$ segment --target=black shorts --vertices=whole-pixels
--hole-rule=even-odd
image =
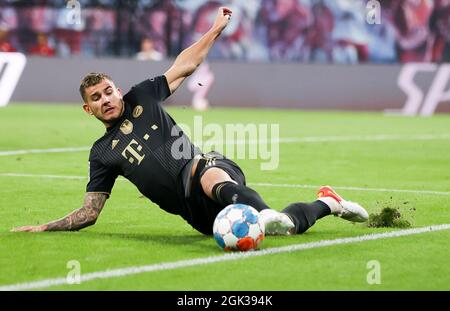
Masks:
[[[192,179],[192,183],[191,187],[190,196],[187,201],[191,216],[190,224],[197,230],[202,233],[207,235],[211,235],[214,221],[217,215],[225,206],[220,205],[211,199],[205,194],[201,185],[200,180],[204,173],[209,169],[215,167],[224,170],[236,182],[241,185],[245,185],[246,183],[244,174],[237,164],[219,153],[215,152],[211,152],[204,155],[199,159],[196,170]]]

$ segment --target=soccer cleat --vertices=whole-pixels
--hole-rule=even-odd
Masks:
[[[345,200],[340,196],[329,186],[322,186],[317,193],[318,199],[322,201],[328,205],[331,211],[331,214],[342,218],[349,221],[356,222],[363,222],[367,221],[369,216],[366,210],[362,206],[357,203]]]
[[[260,217],[265,226],[265,235],[290,235],[295,234],[295,225],[291,219],[287,214],[279,212],[275,210],[271,209],[265,209],[260,212]]]

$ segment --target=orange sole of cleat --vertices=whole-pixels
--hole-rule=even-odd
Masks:
[[[338,195],[332,188],[328,186],[324,186],[319,189],[318,194],[317,193],[318,198],[323,197],[331,197],[335,199],[336,201],[340,202],[344,199]]]

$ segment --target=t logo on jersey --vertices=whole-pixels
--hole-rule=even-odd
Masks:
[[[123,151],[122,154],[130,163],[134,163],[135,159],[139,162],[137,164],[139,165],[146,155],[144,153],[142,156],[138,153],[142,150],[142,147],[137,141],[133,139],[127,146]],[[132,147],[136,145],[136,150]],[[127,153],[127,151],[130,156],[129,158],[127,154]]]

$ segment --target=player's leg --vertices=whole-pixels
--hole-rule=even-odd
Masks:
[[[358,222],[365,222],[368,218],[368,214],[366,210],[357,203],[345,200],[340,196],[329,186],[325,186],[320,188],[317,194],[318,198],[316,201],[308,204],[304,203],[293,203],[283,210],[282,213],[286,213],[293,221],[296,229],[289,232],[299,234],[304,232],[309,228],[319,219],[329,215],[334,215],[349,221]]]
[[[271,209],[268,206],[257,192],[250,188],[233,180],[227,172],[218,167],[211,167],[205,171],[200,180],[201,185],[206,195],[217,203],[224,207],[230,204],[237,203],[241,203],[249,205],[258,210],[266,226],[266,234],[271,235],[282,235],[299,234],[304,232],[316,223],[316,221],[328,215],[334,215],[350,221],[359,222],[363,222],[367,220],[368,214],[359,204],[342,199],[331,187],[326,186],[319,189],[318,195],[319,199],[311,203],[307,203],[299,202],[291,204],[281,212]]]
[[[203,190],[208,197],[224,207],[230,204],[239,203],[250,205],[259,211],[269,208],[258,193],[252,189],[242,184],[240,184],[231,178],[229,174],[220,167],[211,167],[205,171],[200,180]]]
[[[332,213],[328,204],[320,200],[310,203],[294,203],[285,208],[281,213],[275,210],[269,208],[258,193],[252,189],[242,184],[239,184],[231,178],[229,174],[221,168],[217,167],[209,167],[203,174],[200,180],[201,185],[205,194],[221,206],[225,207],[230,204],[237,203],[247,204],[258,210],[265,226],[265,233],[269,235],[287,235],[305,232],[309,228],[319,219]],[[326,201],[330,204],[327,197]]]
[[[265,233],[268,235],[288,234],[286,232],[295,230],[295,225],[289,216],[285,213],[281,213],[270,208],[256,191],[246,186],[242,183],[239,183],[232,179],[229,174],[219,167],[212,167],[205,172],[200,180],[203,190],[208,197],[225,208],[228,204],[239,203],[250,205],[260,212],[260,216],[265,226]],[[232,173],[235,175],[236,171]]]
[[[230,204],[239,203],[250,205],[260,212],[260,216],[265,226],[265,233],[269,235],[278,234],[286,234],[287,231],[294,230],[295,226],[291,219],[287,214],[278,212],[270,208],[256,191],[246,186],[245,178],[244,174],[237,164],[217,153],[210,153],[208,156],[207,166],[204,162],[199,163],[199,174],[200,186],[207,199],[212,201],[217,205],[223,208]]]
[[[186,202],[188,209],[185,218],[195,229],[204,234],[212,234],[213,223],[218,213],[225,207],[230,204],[237,203],[241,203],[253,206],[257,210],[270,209],[259,195],[253,190],[245,186],[245,177],[241,169],[232,161],[223,157],[224,156],[216,152],[210,152],[202,156],[197,163],[191,182],[190,194]],[[286,214],[278,213],[288,219],[290,219]]]
[[[351,221],[355,221],[359,222],[367,220],[367,213],[362,207],[355,203],[344,200],[340,197],[329,187],[322,187],[318,192],[319,199],[311,203],[294,203],[290,205],[281,212],[272,209],[268,206],[257,192],[245,185],[245,178],[241,170],[235,163],[228,159],[217,159],[208,166],[200,169],[200,185],[206,196],[220,206],[225,207],[230,204],[237,203],[241,203],[249,205],[258,210],[266,226],[266,234],[271,235],[285,235],[302,233],[312,226],[319,219],[329,215],[335,215]]]
[[[295,229],[295,225],[291,218],[285,213],[281,213],[270,208],[256,191],[250,188],[245,185],[245,179],[239,168],[233,163],[224,162],[218,163],[223,168],[217,167],[211,167],[205,171],[200,180],[204,192],[208,197],[221,206],[225,207],[230,204],[239,203],[250,205],[260,212],[260,216],[265,226],[265,233],[269,235],[283,235],[287,234]],[[226,169],[230,174],[223,170]]]
[[[289,206],[282,210],[282,212],[288,215],[294,224],[294,229],[284,233],[283,230],[280,230],[276,233],[282,235],[297,234],[301,234],[314,225],[317,220],[331,214],[331,211],[327,204],[319,200],[309,203],[305,203],[299,202],[290,204]]]

